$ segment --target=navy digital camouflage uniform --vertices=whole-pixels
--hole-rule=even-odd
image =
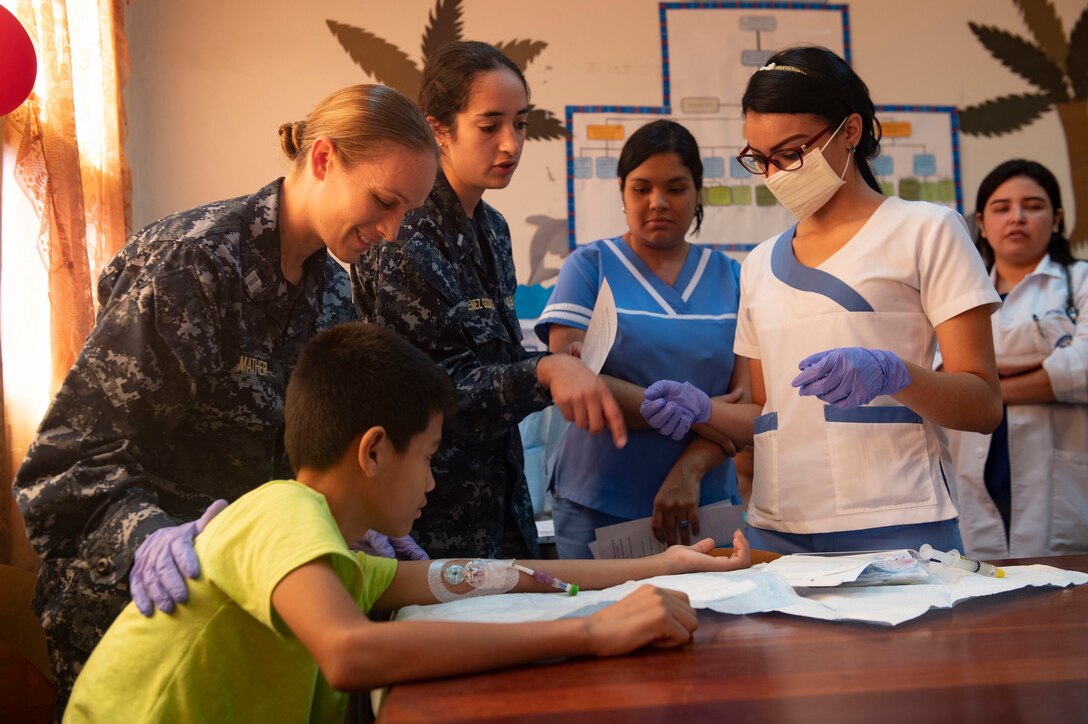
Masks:
[[[281,272],[278,210],[282,179],[248,196],[210,204],[165,218],[136,233],[103,271],[97,287],[101,310],[82,351],[45,416],[15,481],[15,492],[32,543],[42,559],[34,605],[46,631],[62,709],[83,662],[129,598],[127,576],[136,548],[154,530],[195,519],[216,498],[234,499],[272,478],[291,477],[281,446],[285,383],[304,343],[320,329],[355,317],[348,274],[323,249],[306,260],[300,285],[288,285]]]
[[[460,407],[457,416],[446,425],[443,442],[432,463],[436,484],[412,534],[432,558],[459,556],[500,557],[538,557],[536,529],[524,469],[524,455],[517,423],[527,415],[552,403],[549,395],[537,382],[536,367],[540,356],[521,347],[521,329],[514,311],[515,276],[508,225],[498,212],[481,200],[470,220],[444,175],[440,173],[424,207],[408,213],[399,232],[401,243],[373,246],[352,266],[352,282],[360,319],[393,329],[431,356],[452,377]]]

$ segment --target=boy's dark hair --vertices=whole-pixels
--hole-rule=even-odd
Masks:
[[[751,75],[742,99],[742,112],[768,114],[806,114],[818,116],[827,122],[833,129],[852,113],[860,114],[862,132],[854,152],[857,167],[866,183],[876,191],[883,193],[871,167],[871,162],[878,154],[882,131],[867,86],[845,61],[829,49],[817,46],[799,46],[778,51],[768,61],[768,65],[784,66],[795,70],[759,70]]]
[[[692,176],[696,193],[695,225],[694,233],[698,234],[704,214],[701,193],[703,185],[703,166],[697,141],[688,129],[675,121],[664,119],[659,119],[643,125],[628,138],[621,151],[617,166],[617,176],[619,177],[621,193],[624,189],[627,176],[652,156],[669,153],[676,154]]]
[[[451,131],[455,131],[455,116],[466,108],[475,78],[482,73],[495,70],[510,70],[520,80],[529,96],[528,85],[521,68],[492,45],[477,41],[455,41],[443,45],[428,58],[422,74],[420,90],[419,106],[425,116],[432,117]]]
[[[423,432],[436,412],[450,416],[456,412],[456,399],[450,379],[427,355],[390,330],[362,322],[350,322],[335,326],[316,335],[305,346],[293,371],[287,388],[285,407],[285,448],[295,472],[303,467],[325,470],[339,461],[354,438],[373,427],[384,427],[396,451],[403,452],[413,437]]]
[[[1040,163],[1031,160],[1013,159],[998,165],[984,178],[978,189],[975,209],[977,214],[984,215],[985,207],[991,197],[1002,184],[1015,177],[1026,177],[1036,182],[1046,192],[1055,214],[1063,208],[1060,187],[1052,172]],[[1065,235],[1064,217],[1057,223],[1057,230],[1052,232],[1047,251],[1050,258],[1057,263],[1067,266],[1073,264],[1076,260],[1072,253],[1069,240]],[[994,250],[987,239],[983,236],[979,225],[976,235],[976,245],[988,270],[992,269],[995,262]]]

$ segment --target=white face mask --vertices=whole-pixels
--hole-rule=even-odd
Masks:
[[[795,171],[780,171],[763,177],[764,184],[774,195],[780,203],[801,222],[824,206],[845,183],[844,178],[850,162],[850,153],[841,175],[836,175],[824,157],[822,152],[842,127],[846,118],[822,147],[818,148],[805,155],[801,168]]]

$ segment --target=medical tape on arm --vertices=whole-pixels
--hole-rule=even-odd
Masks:
[[[427,578],[429,589],[438,601],[447,602],[464,598],[509,592],[515,588],[519,579],[519,572],[513,565],[513,561],[478,559],[440,559],[430,562]]]

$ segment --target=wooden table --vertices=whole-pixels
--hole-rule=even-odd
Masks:
[[[735,616],[701,610],[694,644],[671,650],[648,650],[610,659],[572,659],[490,673],[393,687],[382,709],[378,724],[431,721],[606,722],[628,721],[688,724],[695,722],[963,722],[1088,722],[1088,585],[1059,589],[1029,589],[966,601],[893,627],[816,620],[775,613]],[[1041,563],[1088,573],[1088,555],[1004,561],[1008,564]]]

